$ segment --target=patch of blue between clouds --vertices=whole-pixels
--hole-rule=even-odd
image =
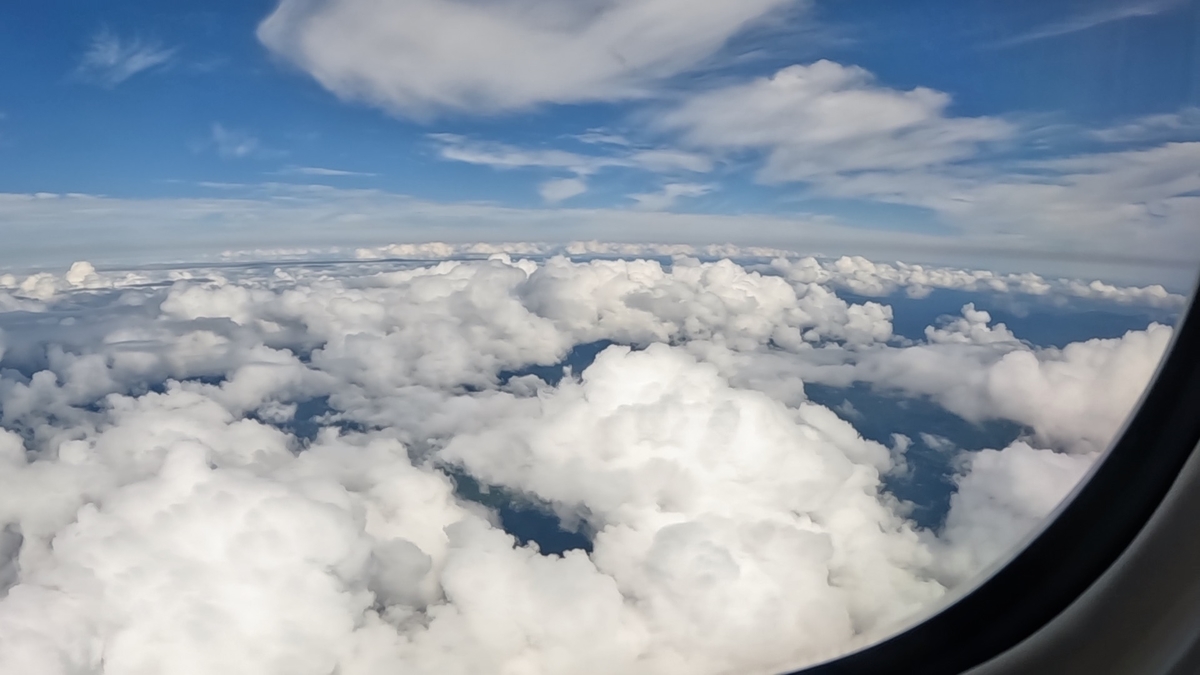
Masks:
[[[1068,344],[1098,338],[1118,338],[1131,330],[1143,330],[1152,322],[1175,325],[1179,314],[1172,310],[1136,305],[1125,306],[1106,301],[1081,298],[1046,297],[945,289],[935,289],[925,298],[910,298],[900,292],[884,297],[870,297],[839,290],[836,294],[845,301],[858,304],[869,301],[890,305],[894,311],[893,328],[895,335],[914,340],[925,340],[925,327],[938,324],[944,316],[958,317],[964,304],[974,303],[976,309],[990,312],[992,324],[1003,323],[1020,339],[1041,347],[1063,347]]]
[[[367,431],[366,427],[358,423],[337,417],[339,411],[331,406],[329,396],[320,396],[296,402],[296,409],[293,418],[273,425],[281,430],[294,436],[298,439],[307,442],[314,440],[322,428],[336,426],[344,433],[363,432]]]
[[[910,518],[921,527],[936,529],[941,527],[949,510],[951,498],[956,490],[954,479],[955,458],[962,452],[1004,448],[1030,430],[1009,420],[991,420],[975,423],[965,420],[925,397],[912,397],[875,390],[869,385],[860,383],[844,388],[805,382],[805,392],[811,402],[831,408],[849,421],[864,438],[889,446],[893,445],[893,434],[901,434],[913,441],[905,453],[907,472],[883,476],[884,488],[898,499],[911,504]]]
[[[478,503],[495,511],[498,517],[502,528],[522,545],[535,544],[542,555],[560,555],[571,550],[580,550],[590,553],[594,547],[589,534],[566,527],[547,505],[532,502],[523,495],[500,487],[483,484],[473,477],[459,469],[447,468],[455,486],[455,493],[459,498]]]
[[[596,357],[603,351],[617,343],[607,340],[598,341],[576,345],[561,362],[551,365],[529,365],[519,369],[501,371],[498,376],[502,386],[508,384],[512,379],[532,375],[553,386],[557,386],[568,373],[580,373],[593,363]]]

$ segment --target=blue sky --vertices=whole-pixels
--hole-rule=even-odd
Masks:
[[[1015,259],[1073,257],[1178,266],[1200,256],[1200,174],[1200,53],[1197,5],[1177,0],[1047,2],[703,1],[584,2],[423,0],[392,5],[356,0],[149,3],[10,0],[0,11],[0,56],[7,62],[0,108],[0,229],[10,230],[7,264],[47,262],[89,251],[102,258],[181,256],[206,248],[350,245],[426,240],[633,239],[695,243],[718,241],[845,252],[902,251],[910,258],[964,256],[990,250]]]

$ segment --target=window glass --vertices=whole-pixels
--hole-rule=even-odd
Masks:
[[[1200,95],[1197,6],[1190,2],[894,2],[803,0],[277,0],[273,3],[10,0],[0,7],[0,59],[7,64],[0,104],[0,673],[373,675],[377,673],[773,673],[802,667],[887,637],[978,582],[1027,538],[1100,459],[1149,382],[1187,304],[1200,260]]]

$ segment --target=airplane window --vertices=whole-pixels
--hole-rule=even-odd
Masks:
[[[505,675],[964,672],[1026,641],[1096,587],[1162,511],[1197,442],[1199,320],[1190,308],[1200,269],[1200,6],[1189,0],[886,2],[874,0],[275,0],[263,2],[8,0],[0,10],[0,56],[7,65],[0,102],[0,675],[335,675],[498,673]]]

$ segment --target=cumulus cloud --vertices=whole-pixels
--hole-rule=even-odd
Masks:
[[[660,128],[678,131],[690,146],[722,151],[762,150],[768,156],[759,176],[769,182],[811,180],[844,172],[915,169],[965,159],[975,154],[978,144],[1007,138],[1015,131],[1008,123],[992,118],[961,118],[945,115],[951,99],[944,93],[925,88],[902,91],[875,84],[872,75],[861,68],[823,60],[807,65],[792,65],[764,78],[695,94],[654,120]]]
[[[1071,454],[1035,448],[1024,442],[1017,442],[1001,450],[989,449],[965,456],[966,464],[956,479],[957,488],[938,545],[938,577],[948,584],[961,583],[982,569],[1002,562],[1014,552],[1016,546],[1038,529],[1044,520],[1081,480],[1099,456],[1095,453]]]
[[[618,348],[605,351],[578,384],[569,384],[539,401],[537,406],[479,434],[456,437],[440,454],[494,483],[523,489],[586,521],[596,533],[592,557],[600,571],[611,574],[626,593],[647,605],[647,621],[681,654],[691,654],[692,669],[767,671],[804,653],[819,653],[825,643],[851,641],[857,631],[869,632],[918,610],[942,591],[917,573],[925,554],[911,530],[878,500],[878,470],[891,468],[887,448],[865,440],[827,409],[809,405],[793,411],[761,394],[733,389],[711,368],[660,343],[640,353]],[[861,528],[865,521],[879,524],[874,532]],[[752,619],[775,616],[770,625]]]
[[[939,327],[929,326],[924,330],[927,341],[932,344],[984,344],[1017,342],[1016,336],[1003,324],[990,325],[991,317],[988,312],[975,309],[973,302],[962,307],[961,318],[955,318]]]
[[[971,306],[914,345],[892,340],[890,306],[838,299],[829,276],[807,281],[750,270],[731,261],[517,259],[494,251],[489,259],[113,272],[79,262],[64,274],[38,276],[37,310],[0,313],[0,672],[339,673],[416,672],[675,673],[772,672],[834,655],[886,633],[994,560],[1029,531],[1078,479],[1127,411],[1171,333],[1165,326],[1047,351],[1019,342]],[[906,437],[886,446],[858,434],[860,416],[807,401],[803,385],[836,376],[930,395],[969,419],[995,414],[1031,427],[1027,437],[1007,447],[963,455],[945,526],[934,532],[915,526],[884,480],[905,470]],[[467,498],[462,478],[540,507],[586,536],[591,548],[550,552],[509,532],[493,498]],[[559,378],[546,373],[580,344],[598,344],[595,362]],[[73,322],[69,332],[26,320],[30,313]],[[922,441],[949,454],[954,444],[929,434]]]
[[[169,65],[179,49],[175,47],[168,48],[154,42],[148,42],[138,39],[124,40],[106,28],[98,32],[92,39],[76,71],[76,76],[105,87],[115,87],[139,73],[163,68]]]
[[[963,318],[926,332],[931,342],[902,348],[886,348],[858,354],[850,362],[804,368],[806,380],[843,384],[858,381],[932,398],[949,410],[969,420],[1006,419],[1028,425],[1042,446],[1074,453],[1100,452],[1107,447],[1151,378],[1172,336],[1172,328],[1156,323],[1113,339],[1095,339],[1072,343],[1063,348],[1035,348],[1018,342],[1004,326],[988,326],[983,322],[990,317],[967,306]]]
[[[824,283],[862,295],[878,297],[890,295],[902,288],[908,297],[917,298],[925,297],[934,289],[945,289],[1044,296],[1051,295],[1098,299],[1123,304],[1136,304],[1167,308],[1182,308],[1187,301],[1183,295],[1169,292],[1160,284],[1121,287],[1099,280],[1055,279],[1028,272],[1003,274],[988,270],[972,270],[911,264],[900,262],[891,263],[872,261],[860,256],[844,256],[831,260],[820,260],[811,256],[798,257],[793,254],[781,257],[771,262],[771,267],[786,278],[805,283]]]
[[[447,110],[486,113],[525,109],[543,103],[575,103],[644,97],[651,85],[696,66],[749,24],[776,10],[796,3],[785,0],[749,0],[737,3],[660,0],[638,3],[602,0],[567,5],[545,0],[518,0],[486,4],[431,0],[391,5],[362,0],[326,0],[317,3],[285,0],[258,27],[258,37],[269,50],[309,74],[340,97],[368,102],[400,114],[423,117]]]

